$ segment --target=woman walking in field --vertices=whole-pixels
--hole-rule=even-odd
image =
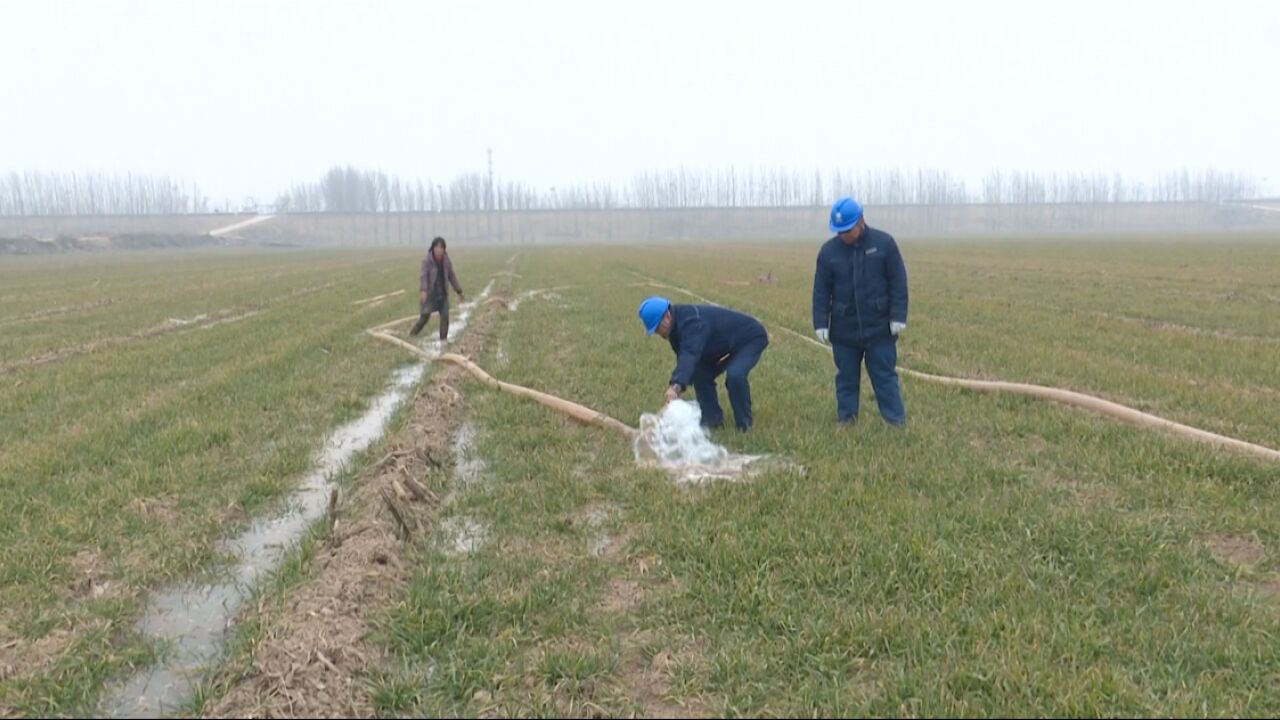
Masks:
[[[410,332],[410,336],[417,336],[426,325],[432,312],[439,313],[439,338],[442,345],[447,341],[449,321],[449,308],[445,278],[456,290],[460,304],[464,299],[464,294],[454,271],[453,265],[447,251],[447,245],[443,237],[435,237],[426,256],[421,263],[419,300],[420,304],[420,317]]]

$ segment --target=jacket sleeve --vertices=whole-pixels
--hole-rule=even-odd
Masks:
[[[814,329],[828,328],[830,324],[831,302],[831,284],[830,269],[826,261],[824,253],[819,252],[816,265],[813,287],[812,304],[812,316]]]
[[[885,269],[889,298],[889,313],[891,321],[906,323],[908,312],[908,281],[905,265],[896,241],[890,240],[890,251],[886,260]]]
[[[447,272],[449,281],[458,294],[462,295],[463,291],[459,283],[452,264],[451,259],[447,259]]]
[[[691,385],[695,367],[700,360],[709,337],[711,329],[709,324],[701,317],[699,313],[695,312],[689,317],[683,320],[680,329],[680,346],[677,356],[677,364],[671,378],[671,384],[677,384],[682,390],[687,388]]]
[[[428,283],[428,270],[429,272],[428,258],[424,258],[422,261],[420,271],[420,290],[425,292],[429,290]]]

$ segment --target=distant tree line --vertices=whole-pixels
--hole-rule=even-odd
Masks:
[[[1156,202],[1219,202],[1257,196],[1259,185],[1250,175],[1212,170],[1170,172],[1143,183],[1118,174],[1050,173],[992,171],[974,188],[952,173],[936,170],[795,171],[778,168],[730,168],[713,171],[674,170],[639,173],[625,183],[596,182],[545,188],[498,180],[480,173],[466,173],[444,184],[422,179],[407,180],[379,171],[335,166],[317,181],[298,184],[279,195],[273,205],[278,213],[369,213],[533,210],[538,209],[660,209],[681,208],[816,207],[848,193],[868,205],[950,205],[980,203],[1007,204]],[[195,184],[179,183],[165,176],[16,172],[0,177],[0,215],[184,214],[209,212],[209,200]]]
[[[829,204],[835,197],[848,194],[869,205],[923,205],[1160,202],[1215,202],[1255,197],[1260,187],[1250,175],[1212,170],[1169,172],[1145,183],[1117,174],[990,172],[976,189],[954,174],[936,170],[876,170],[857,173],[838,170],[828,173],[754,168],[713,171],[680,170],[639,173],[624,185],[605,182],[538,189],[524,183],[493,181],[478,172],[461,175],[446,184],[419,179],[406,180],[380,172],[346,167],[334,167],[317,182],[297,184],[275,200],[277,212],[415,212],[553,209],[638,209],[768,207],[811,207]]]
[[[0,175],[0,216],[187,214],[209,212],[209,202],[196,185],[177,182],[168,177],[140,174],[111,175],[96,173],[75,173],[11,172],[6,176]]]
[[[984,178],[978,197],[979,202],[998,204],[1087,203],[1146,202],[1218,202],[1255,197],[1259,191],[1257,180],[1248,175],[1210,170],[1194,171],[1184,170],[1166,173],[1149,183],[1134,182],[1119,174],[1052,174],[991,172]]]

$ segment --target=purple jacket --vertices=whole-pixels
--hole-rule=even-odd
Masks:
[[[437,265],[429,251],[421,263],[420,284],[420,290],[426,291],[429,297],[433,288],[439,280]],[[459,294],[464,293],[455,274],[450,257],[446,253],[442,262],[445,273],[450,283]]]

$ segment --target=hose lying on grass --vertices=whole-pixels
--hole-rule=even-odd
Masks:
[[[387,322],[369,329],[368,332],[372,333],[385,331],[397,325],[403,324],[417,319],[421,316],[419,314],[415,314]]]
[[[352,302],[353,305],[359,305],[372,303],[391,297],[403,294],[405,292],[404,288],[396,291],[387,293],[372,297],[359,300]]]
[[[584,423],[616,431],[631,439],[639,431],[609,416],[576,403],[529,388],[500,381],[494,378],[466,357],[451,352],[436,356],[410,343],[372,328],[368,334],[378,339],[401,347],[411,351],[428,360],[438,359],[461,367],[474,377],[487,385],[506,392],[531,399],[566,414]]]
[[[473,362],[461,355],[446,353],[439,358],[463,368],[477,379],[492,387],[520,396],[532,399],[551,408],[564,413],[584,423],[617,431],[631,438],[639,431],[609,416],[576,403],[528,388],[500,381],[494,378]]]
[[[931,382],[983,392],[1006,392],[1057,402],[1095,412],[1143,427],[1164,430],[1180,437],[1270,460],[1280,461],[1280,451],[1182,424],[1087,394],[1063,389],[1023,383],[966,379],[935,375],[898,367],[898,371],[905,375]],[[785,327],[782,330],[820,348],[826,349],[827,345]]]

